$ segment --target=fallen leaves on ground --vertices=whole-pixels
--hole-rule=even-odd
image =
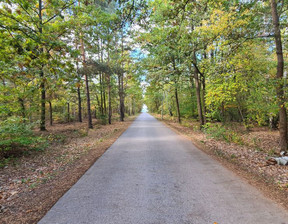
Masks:
[[[279,135],[278,131],[272,131],[267,128],[262,127],[258,128],[255,128],[248,132],[243,131],[239,132],[241,138],[243,143],[241,145],[218,140],[211,138],[203,133],[192,128],[198,125],[196,122],[191,122],[187,125],[183,126],[173,120],[164,119],[164,122],[173,128],[192,139],[202,143],[210,150],[219,157],[223,157],[227,160],[240,166],[247,171],[263,177],[265,180],[277,185],[279,189],[285,191],[288,195],[288,166],[273,165],[267,166],[266,161],[270,158],[277,155],[280,150],[279,145]],[[160,116],[154,115],[156,117],[160,120]],[[234,124],[234,130],[236,128]]]

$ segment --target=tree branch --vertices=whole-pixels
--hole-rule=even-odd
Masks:
[[[54,19],[58,16],[60,16],[63,11],[75,3],[77,1],[73,1],[72,3],[64,5],[59,12],[48,19],[44,22],[43,21],[43,25],[44,25]]]
[[[38,40],[32,36],[28,34],[28,33],[23,30],[19,28],[14,27],[12,28],[13,27],[8,27],[4,25],[0,24],[0,27],[8,31],[9,33],[9,30],[14,30],[19,31],[25,35],[27,37],[35,41],[36,42],[40,43],[39,40]]]
[[[17,22],[21,25],[25,27],[34,33],[37,34],[37,33],[34,29],[23,23],[17,19],[13,16],[10,16],[6,14],[1,11],[0,10],[0,15],[4,15],[2,16],[7,17]]]
[[[31,20],[35,25],[36,23],[37,29],[38,27],[38,26],[36,22],[34,20],[31,14],[25,9],[21,3],[18,3],[19,5],[22,9],[23,10],[25,11],[27,15],[31,18]],[[34,9],[33,11],[35,12]]]

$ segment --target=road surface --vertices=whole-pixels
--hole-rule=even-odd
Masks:
[[[54,206],[39,223],[44,224],[79,224],[83,223],[92,224],[212,224],[216,222],[220,224],[288,224],[288,212],[261,194],[261,193],[230,171],[225,168],[198,149],[189,141],[175,133],[147,113],[142,113],[126,131],[86,173]]]

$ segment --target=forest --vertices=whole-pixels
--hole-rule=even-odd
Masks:
[[[286,110],[287,86],[287,69],[284,64],[287,57],[287,4],[286,0],[255,1],[193,0],[159,1],[66,1],[41,0],[37,1],[1,1],[0,18],[1,40],[0,127],[0,148],[2,157],[14,147],[35,147],[43,143],[41,138],[33,136],[33,131],[37,126],[42,132],[57,123],[81,122],[85,119],[88,128],[93,128],[92,117],[104,124],[111,124],[113,115],[124,121],[125,114],[133,115],[141,111],[143,104],[147,105],[149,112],[176,117],[179,123],[184,119],[198,120],[200,129],[207,127],[213,122],[227,123],[234,122],[244,125],[247,130],[256,125],[280,130],[280,150],[287,151],[287,114]]]
[[[272,129],[278,129],[280,133],[280,150],[287,151],[287,66],[283,64],[287,59],[287,1],[191,1],[154,1],[151,5],[151,14],[146,23],[136,37],[147,54],[143,61],[143,65],[147,71],[146,81],[150,84],[146,87],[145,102],[151,112],[177,117],[179,124],[183,119],[198,119],[200,129],[205,129],[214,122],[227,123],[237,123],[243,125],[247,129],[257,126],[268,126]]]
[[[133,115],[141,111],[142,105],[142,98],[141,75],[138,69],[139,63],[133,54],[133,44],[129,39],[132,15],[135,6],[128,2],[47,0],[33,1],[1,1],[0,18],[0,52],[1,73],[0,94],[0,155],[7,156],[10,150],[16,147],[21,148],[38,147],[43,143],[41,138],[32,135],[33,130],[38,127],[41,131],[45,131],[55,124],[87,121],[87,127],[93,129],[92,118],[96,119],[102,124],[112,124],[112,115],[119,116],[119,120],[124,121],[125,114]]]
[[[287,99],[288,89],[287,82],[288,36],[288,0],[87,0],[1,0],[0,5],[0,220],[9,223],[36,223],[112,144],[129,126],[141,111],[146,111],[184,135],[190,135],[211,150],[207,152],[227,160],[260,178],[266,183],[273,182],[277,189],[287,192],[288,186],[287,166],[270,166],[278,163],[274,158],[287,152]]]

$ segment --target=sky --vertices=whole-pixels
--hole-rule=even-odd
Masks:
[[[144,104],[142,108],[142,111],[140,112],[148,112],[148,107]]]

